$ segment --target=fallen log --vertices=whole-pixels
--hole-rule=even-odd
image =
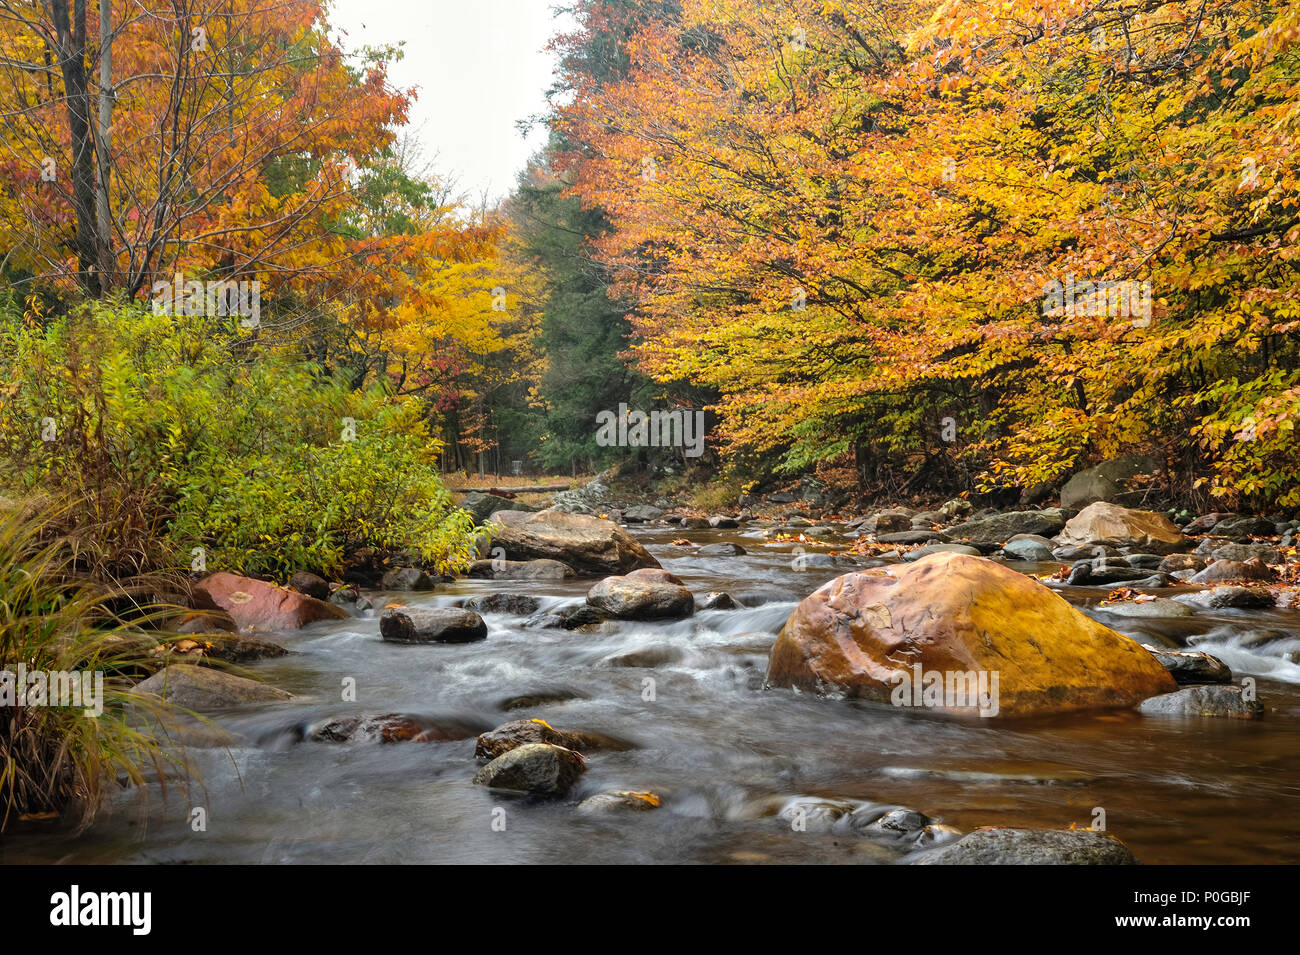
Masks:
[[[542,485],[483,488],[472,488],[466,489],[466,493],[477,490],[481,493],[486,493],[506,497],[512,497],[517,494],[524,493],[540,493],[564,491],[570,489],[571,485],[566,483]]]

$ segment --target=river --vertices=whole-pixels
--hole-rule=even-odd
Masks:
[[[252,666],[265,678],[297,695],[293,702],[246,708],[216,716],[219,724],[245,738],[232,748],[195,751],[207,791],[152,793],[147,815],[126,795],[80,837],[28,833],[0,839],[3,862],[166,863],[893,863],[911,858],[896,846],[813,824],[798,832],[776,812],[798,795],[911,808],[964,831],[979,826],[1088,827],[1103,809],[1107,827],[1146,864],[1300,863],[1300,665],[1300,612],[1224,610],[1166,622],[1097,617],[1144,642],[1195,643],[1230,663],[1237,677],[1256,676],[1264,720],[1165,719],[1113,712],[1024,721],[948,720],[893,708],[762,689],[767,649],[797,601],[838,572],[792,570],[790,546],[764,546],[758,529],[691,531],[671,527],[632,531],[651,552],[698,595],[724,590],[755,605],[664,623],[608,623],[597,634],[523,628],[521,617],[486,614],[490,637],[476,644],[405,646],[380,642],[377,615],[266,636],[295,652]],[[568,799],[545,804],[474,787],[474,738],[439,743],[303,742],[298,727],[333,715],[416,713],[475,732],[516,718],[540,717],[558,729],[598,732],[628,743],[629,749],[590,753],[587,771]],[[503,591],[533,594],[555,603],[581,597],[593,581],[464,581],[422,594],[369,594],[375,604],[448,605],[473,594]],[[659,810],[595,815],[575,812],[576,800],[604,789],[652,791],[663,799]],[[749,555],[704,559],[670,541],[686,533],[697,544],[732,540]],[[1296,637],[1251,650],[1239,646],[1244,634],[1261,628],[1292,631]],[[1106,588],[1074,588],[1064,595],[1090,613]],[[510,698],[538,694],[562,699],[529,708],[502,710]],[[611,665],[611,657],[646,650],[646,666]],[[348,679],[355,680],[357,702],[341,702]],[[202,832],[190,825],[194,806],[206,813]]]

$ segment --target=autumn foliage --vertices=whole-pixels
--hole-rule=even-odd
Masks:
[[[983,487],[1051,483],[1090,460],[1128,450],[1155,452],[1174,491],[1209,491],[1235,504],[1300,505],[1300,459],[1292,436],[1300,404],[1296,272],[1300,9],[1294,5],[1238,2],[909,2],[905,0],[681,0],[680,9],[614,34],[630,66],[621,82],[581,85],[555,119],[574,146],[567,159],[583,202],[604,208],[615,226],[594,247],[634,306],[631,357],[656,380],[706,386],[716,394],[725,448],[736,461],[763,455],[793,469],[853,455],[864,473],[884,462]],[[586,33],[560,41],[587,45],[624,4],[591,1],[580,7]]]

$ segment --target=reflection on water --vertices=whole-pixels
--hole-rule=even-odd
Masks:
[[[1098,590],[1073,589],[1065,595],[1111,626],[1147,643],[1193,644],[1223,658],[1238,675],[1255,675],[1268,714],[1263,721],[1145,719],[1127,711],[1018,722],[952,721],[889,707],[762,690],[767,649],[797,600],[834,575],[833,570],[793,571],[789,545],[765,548],[757,534],[738,531],[689,532],[695,542],[734,541],[749,550],[748,556],[705,559],[672,544],[670,531],[640,533],[652,552],[699,596],[720,589],[745,598],[742,610],[701,612],[690,620],[655,624],[607,624],[597,634],[523,628],[523,618],[488,614],[489,640],[457,646],[394,646],[379,641],[377,618],[342,621],[273,637],[296,653],[257,665],[266,678],[297,695],[292,703],[242,710],[217,718],[238,740],[230,749],[197,751],[207,792],[170,795],[144,820],[128,800],[77,840],[29,833],[0,842],[2,861],[360,863],[445,862],[894,862],[900,855],[884,845],[812,826],[798,833],[779,814],[793,796],[825,797],[874,808],[908,806],[964,830],[983,825],[1087,827],[1100,806],[1112,831],[1145,863],[1294,863],[1300,861],[1300,615],[1279,611],[1223,611],[1165,622],[1112,617],[1097,609]],[[603,733],[634,744],[627,751],[594,753],[578,788],[563,803],[534,803],[472,786],[474,732],[520,717],[542,717],[556,727]],[[462,737],[449,742],[396,744],[300,742],[303,727],[336,715],[416,713]],[[580,598],[591,582],[463,581],[424,595],[379,595],[374,602],[446,605],[473,594],[503,589],[549,597],[548,606]],[[574,813],[573,801],[607,788],[656,791],[664,800],[659,811],[602,816]],[[190,831],[189,809],[207,809],[207,831]],[[524,695],[556,701],[520,709],[502,707]],[[340,701],[345,679],[356,680],[357,703]],[[506,831],[492,828],[495,808],[505,808]]]

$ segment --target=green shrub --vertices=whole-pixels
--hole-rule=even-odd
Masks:
[[[459,569],[470,560],[471,528],[469,517],[453,508],[435,468],[439,444],[428,435],[426,405],[416,398],[395,399],[378,384],[363,390],[327,375],[291,348],[269,348],[231,319],[153,314],[135,305],[89,305],[55,321],[10,320],[0,334],[0,368],[7,383],[0,395],[0,457],[14,492],[47,491],[76,503],[67,519],[83,538],[94,537],[88,560],[99,577],[118,578],[166,567],[190,567],[193,549],[203,547],[208,567],[252,573],[287,573],[300,567],[331,574],[359,547],[406,548],[442,570]]]

